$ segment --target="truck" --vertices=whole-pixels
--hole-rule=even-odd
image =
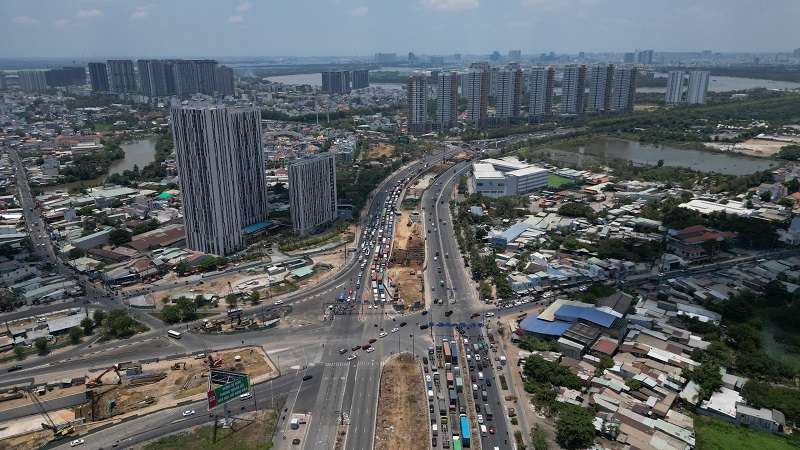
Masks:
[[[447,388],[449,389],[453,389],[454,387],[454,376],[452,372],[448,372],[446,375],[447,384]]]
[[[446,404],[445,399],[441,398],[438,400],[439,406],[439,411],[440,415],[445,415],[447,412]]]
[[[450,342],[450,348],[452,357],[452,361],[454,364],[458,364],[458,353],[457,346],[456,342]]]
[[[457,403],[457,395],[455,391],[456,390],[450,389],[449,391],[449,395],[450,403],[449,403],[451,411],[455,411],[456,401]]]
[[[462,393],[463,391],[463,380],[461,377],[457,377],[455,380],[455,384],[457,393]]]
[[[504,356],[500,356],[500,359],[501,365],[506,365],[507,363],[507,358]]]
[[[466,414],[467,410],[467,404],[465,396],[462,392],[461,394],[458,394],[459,406],[459,414]]]

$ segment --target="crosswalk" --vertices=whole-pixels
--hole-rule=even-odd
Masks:
[[[381,362],[379,361],[375,361],[371,360],[367,361],[363,360],[358,360],[356,366],[380,366]],[[325,363],[325,367],[347,367],[351,365],[351,361],[346,361],[344,362],[331,362]]]

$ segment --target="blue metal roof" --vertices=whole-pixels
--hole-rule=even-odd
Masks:
[[[554,317],[559,320],[564,320],[572,322],[576,321],[579,319],[607,328],[611,326],[616,318],[614,315],[601,311],[591,307],[583,307],[571,305],[562,305],[556,312]]]
[[[270,222],[265,221],[263,222],[259,222],[255,224],[249,226],[242,229],[242,232],[247,234],[255,232],[267,227],[270,225]]]
[[[519,327],[528,332],[548,336],[560,337],[572,324],[568,322],[556,321],[551,322],[539,319],[537,315],[530,315],[522,320]]]

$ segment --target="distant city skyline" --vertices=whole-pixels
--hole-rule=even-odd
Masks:
[[[800,28],[794,23],[800,15],[800,3],[795,0],[773,0],[767,5],[750,0],[725,0],[650,2],[631,0],[516,0],[499,4],[486,0],[411,0],[404,2],[355,0],[278,2],[194,0],[116,2],[107,0],[44,0],[35,2],[10,0],[0,3],[0,41],[5,42],[1,58],[72,56],[82,58],[265,56],[369,57],[379,52],[396,52],[400,58],[413,51],[416,56],[466,53],[478,55],[521,50],[522,55],[537,55],[542,52],[575,53],[632,52],[636,49],[653,49],[657,52],[692,52],[706,50],[723,53],[742,52],[791,52],[800,46]]]

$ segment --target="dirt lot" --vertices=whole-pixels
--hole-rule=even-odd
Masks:
[[[394,151],[395,146],[390,144],[384,143],[371,146],[367,156],[368,159],[376,159],[383,155],[391,158]]]
[[[104,420],[111,418],[107,400],[114,399],[117,405],[113,408],[113,419],[120,419],[128,413],[142,414],[169,407],[192,396],[199,398],[206,393],[208,368],[207,360],[188,358],[183,358],[178,360],[147,364],[142,367],[142,373],[154,375],[148,379],[137,382],[126,380],[120,385],[115,384],[116,376],[113,371],[106,374],[102,379],[104,384],[94,389],[94,398],[93,421],[77,427],[74,436],[80,436],[82,432],[105,423]],[[248,373],[251,378],[251,383],[256,379],[268,378],[275,369],[260,348],[245,348],[234,351],[215,353],[213,357],[221,357],[222,361],[217,367],[222,369]],[[52,438],[52,431],[41,431],[42,417],[24,418],[11,426],[19,429],[13,434],[21,433],[26,429],[35,429],[38,431],[0,441],[0,448],[30,449],[39,447]],[[57,424],[76,419],[72,409],[49,412]],[[63,390],[57,389],[45,395],[49,398],[87,389],[82,385]],[[171,366],[178,363],[180,368],[172,371]],[[93,377],[99,376],[101,372],[89,373]],[[241,361],[235,361],[235,355],[241,356]],[[122,371],[120,375],[124,378],[126,372]]]
[[[419,365],[409,353],[403,353],[387,362],[382,372],[378,404],[375,445],[375,450],[403,450],[415,448],[426,448],[430,440],[422,372]]]
[[[423,268],[421,260],[409,259],[391,264],[388,268],[388,273],[395,288],[395,294],[400,303],[410,308],[416,300],[422,300],[422,280],[418,275]],[[396,221],[397,225],[394,229],[394,237],[393,254],[395,261],[399,252],[406,252],[411,245],[418,248],[424,244],[422,237],[422,228],[420,224],[416,223],[410,225],[409,211],[402,211],[402,216]],[[408,241],[413,238],[411,242]]]
[[[710,143],[705,143],[706,146],[719,150],[740,153],[745,155],[761,157],[770,157],[780,151],[782,147],[789,145],[800,143],[800,140],[796,139],[794,143],[773,141],[761,139],[750,139],[743,142],[734,144]]]

